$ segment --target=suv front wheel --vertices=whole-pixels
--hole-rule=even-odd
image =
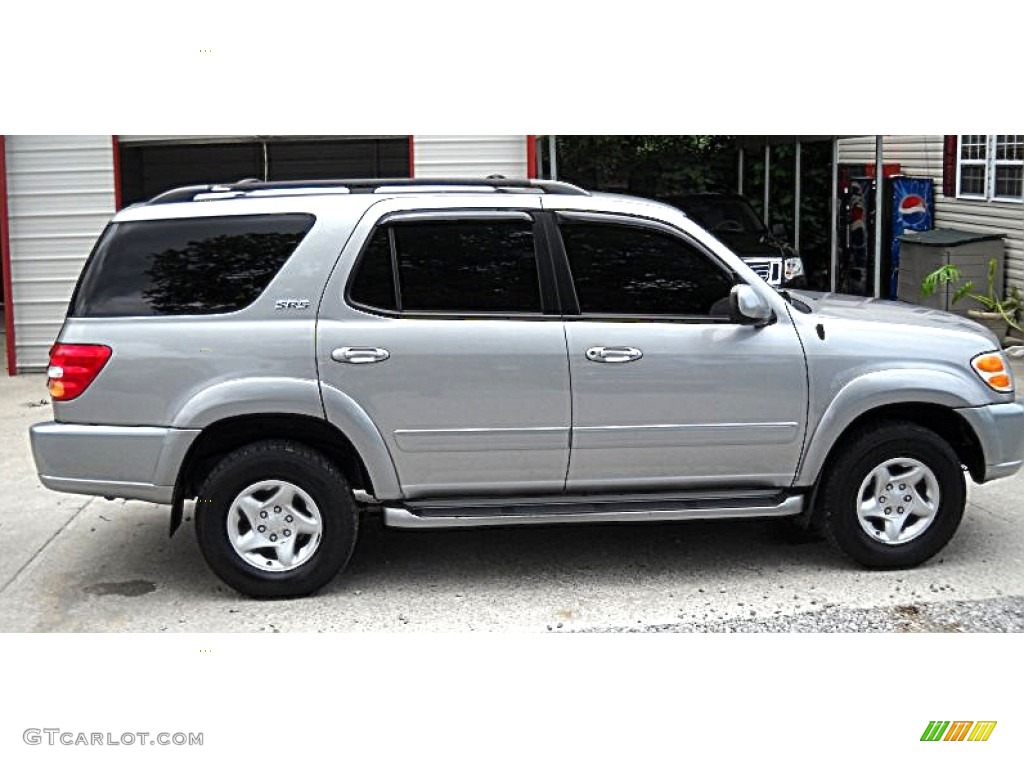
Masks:
[[[301,444],[289,441],[263,441],[239,448],[220,461],[202,485],[196,507],[196,529],[201,552],[212,570],[227,584],[243,594],[258,598],[293,597],[309,594],[326,584],[346,565],[357,539],[358,513],[343,474],[324,455]]]
[[[920,564],[940,551],[954,534],[962,518],[966,499],[966,487],[963,468],[953,449],[937,434],[916,424],[905,422],[885,422],[862,430],[852,436],[831,465],[821,490],[823,523],[828,537],[845,554],[862,565],[874,568],[908,568]]]

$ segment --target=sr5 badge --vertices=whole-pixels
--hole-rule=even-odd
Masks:
[[[275,302],[275,310],[304,310],[310,308],[310,300],[306,299],[280,299]]]

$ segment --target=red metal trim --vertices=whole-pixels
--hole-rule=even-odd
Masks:
[[[120,210],[122,206],[122,187],[120,161],[119,140],[117,135],[112,135],[113,168],[114,180],[115,212]]]
[[[409,178],[415,178],[415,165],[414,161],[415,157],[415,145],[414,136],[410,135],[408,138],[409,174]]]
[[[531,179],[537,178],[537,164],[536,139],[536,135],[526,135],[527,163],[527,177]]]
[[[7,187],[5,135],[0,135],[0,260],[3,266],[4,316],[7,354],[6,358],[8,374],[13,377],[17,372],[11,266],[11,258],[9,236],[9,220]]]
[[[901,174],[901,163],[883,163],[883,178],[890,178]],[[869,163],[864,166],[865,170],[864,172],[867,177],[871,178],[875,178],[876,172],[874,163]]]

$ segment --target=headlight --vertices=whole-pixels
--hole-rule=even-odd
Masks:
[[[784,260],[784,279],[788,281],[804,275],[804,269],[802,259],[798,257],[789,257]]]
[[[1004,356],[1001,352],[992,352],[979,355],[972,359],[971,364],[972,368],[990,388],[1002,393],[1012,393],[1014,389],[1012,375],[1009,367]]]

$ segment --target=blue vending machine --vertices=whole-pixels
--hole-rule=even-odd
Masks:
[[[904,176],[896,176],[891,179],[892,187],[892,222],[889,298],[895,299],[897,295],[898,277],[900,258],[900,236],[908,231],[922,231],[931,230],[934,225],[934,184],[932,178],[920,178]]]

